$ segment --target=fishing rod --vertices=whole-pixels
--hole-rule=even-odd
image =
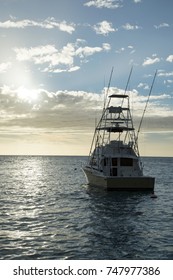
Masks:
[[[124,96],[126,94],[129,84],[131,77],[133,69],[133,66],[132,66],[129,74],[126,86],[124,92]],[[123,99],[121,105],[122,108],[123,104],[124,99]]]
[[[156,69],[155,75],[154,75],[152,83],[150,89],[146,104],[145,103],[145,107],[140,121],[138,129],[136,138],[136,142],[137,142],[139,133],[142,125],[143,120],[147,107],[150,97],[154,84],[157,74],[157,70]]]
[[[104,99],[104,106],[103,109],[104,107],[103,111],[104,111],[106,104],[106,102],[109,90],[111,82],[114,69],[114,68],[113,66],[111,72],[108,85],[106,93]]]

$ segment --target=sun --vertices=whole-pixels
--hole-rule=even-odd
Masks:
[[[23,87],[19,87],[17,91],[17,94],[18,98],[24,101],[29,102],[33,102],[37,100],[38,100],[38,92],[36,90],[32,89],[28,89],[22,86]]]

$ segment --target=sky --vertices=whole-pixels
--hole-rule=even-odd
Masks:
[[[112,66],[114,70],[109,91],[124,92],[131,68],[133,69],[128,89],[135,124],[137,129],[145,106],[155,72],[158,71],[139,137],[139,149],[142,156],[173,156],[173,19],[172,15],[173,7],[173,0],[15,0],[0,0],[0,117],[0,155],[88,155],[96,121],[98,121],[101,114],[105,90],[108,85]]]

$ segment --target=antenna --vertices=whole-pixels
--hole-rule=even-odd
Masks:
[[[157,74],[157,70],[156,69],[155,75],[154,75],[152,83],[150,89],[147,101],[145,105],[145,107],[140,121],[139,126],[137,133],[136,142],[138,138],[138,137],[142,124],[143,120],[147,107],[151,93],[154,85],[155,79]]]

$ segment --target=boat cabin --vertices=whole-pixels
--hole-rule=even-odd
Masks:
[[[138,158],[134,152],[132,148],[132,143],[127,144],[123,144],[123,142],[121,141],[111,141],[111,142],[103,147],[98,147],[96,148],[92,158],[91,159],[90,165],[96,170],[97,170],[101,171],[104,176],[119,177],[130,177],[133,173],[133,176],[142,176],[142,172],[140,167]]]

